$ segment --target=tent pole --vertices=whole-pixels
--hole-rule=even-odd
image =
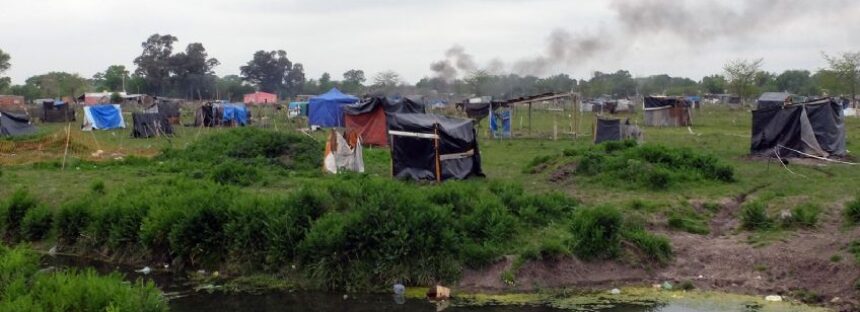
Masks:
[[[441,163],[439,151],[439,138],[438,125],[434,128],[435,140],[434,138],[435,151],[436,173],[436,179],[437,183],[441,183],[442,179],[441,174]]]
[[[69,145],[70,139],[70,130],[71,122],[69,122],[67,126],[67,136],[64,150],[64,154],[61,170],[64,170],[67,156],[68,152]]]

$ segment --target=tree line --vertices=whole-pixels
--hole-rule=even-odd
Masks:
[[[237,101],[245,94],[257,90],[277,94],[282,100],[305,94],[319,94],[336,87],[350,94],[419,95],[433,99],[452,100],[473,96],[487,95],[502,99],[552,92],[578,91],[586,97],[629,97],[639,95],[695,95],[731,93],[747,99],[765,91],[785,91],[802,95],[846,95],[855,97],[860,85],[860,52],[849,52],[836,55],[823,55],[829,67],[815,71],[795,69],[774,73],[761,70],[763,59],[729,61],[720,73],[707,76],[698,81],[683,77],[674,77],[664,74],[636,78],[628,71],[622,69],[612,73],[594,72],[589,80],[572,78],[565,73],[543,78],[513,74],[499,74],[480,69],[470,72],[461,79],[447,79],[440,77],[426,77],[414,84],[406,83],[395,71],[382,71],[368,80],[363,70],[351,69],[344,72],[339,81],[326,72],[316,79],[306,77],[303,64],[290,60],[285,50],[256,51],[248,62],[239,68],[239,75],[216,76],[214,70],[221,63],[215,58],[209,56],[203,44],[197,42],[189,43],[184,50],[174,52],[174,45],[179,39],[169,34],[153,34],[141,43],[142,53],[133,60],[135,67],[132,71],[123,65],[111,65],[87,79],[75,73],[51,72],[30,77],[22,84],[13,85],[8,77],[1,76],[11,67],[11,56],[0,49],[0,94],[22,95],[28,99],[60,97],[98,91],[138,93],[189,99],[221,99]]]

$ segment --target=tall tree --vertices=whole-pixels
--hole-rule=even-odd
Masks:
[[[209,58],[205,49],[201,43],[190,43],[184,52],[178,53],[170,57],[170,70],[173,75],[171,78],[178,94],[182,94],[187,98],[202,97],[209,98],[214,95],[215,82],[216,78],[213,69],[221,63],[216,58]]]
[[[400,84],[402,84],[402,80],[399,74],[391,70],[387,70],[376,74],[373,79],[374,82],[372,87],[373,87],[375,93],[379,93],[388,95],[392,95]]]
[[[725,92],[727,87],[727,82],[724,76],[716,74],[709,76],[704,76],[700,84],[702,92],[713,94],[721,94]]]
[[[244,94],[250,93],[254,91],[254,87],[245,83],[242,78],[237,75],[227,75],[218,79],[216,84],[217,92],[217,98],[232,101],[241,101]]]
[[[76,74],[72,74],[64,72],[49,72],[49,73],[28,78],[25,82],[27,87],[18,90],[27,93],[31,100],[37,97],[44,98],[56,98],[66,96],[77,96],[88,90],[89,86],[88,80]],[[33,92],[35,90],[38,92]]]
[[[240,71],[244,80],[254,85],[262,91],[267,92],[278,92],[285,89],[285,82],[293,68],[292,62],[287,58],[287,54],[284,50],[270,51],[265,51],[261,50],[254,53],[252,60],[245,65],[240,67]]]
[[[332,82],[330,73],[324,72],[321,76],[318,82],[319,86],[320,92],[324,92],[329,90],[334,87],[335,87],[336,83]]]
[[[130,79],[129,73],[126,69],[124,65],[111,65],[103,72],[96,73],[93,77],[95,88],[99,91],[125,91],[125,87],[124,82]]]
[[[291,97],[299,94],[303,92],[304,86],[306,79],[302,63],[295,63],[292,68],[286,76],[284,81],[285,95]]]
[[[795,94],[808,95],[817,95],[820,93],[817,87],[816,87],[809,71],[805,70],[787,70],[776,77],[776,88],[781,91],[787,91]]]
[[[10,60],[11,56],[7,53],[0,49],[0,91],[3,91],[7,89],[11,83],[11,79],[8,77],[4,77],[2,76],[11,66]]]
[[[163,35],[153,34],[146,41],[141,44],[143,51],[141,55],[135,58],[134,62],[137,67],[134,73],[146,80],[147,88],[147,92],[161,95],[167,91],[168,78],[170,77],[171,59],[173,48],[173,43],[177,41],[177,38],[168,34]]]
[[[858,86],[860,83],[860,51],[856,52],[846,52],[836,56],[830,56],[824,53],[824,57],[830,65],[830,70],[836,74],[841,80],[844,87],[848,94],[850,94],[852,103],[856,102]]]
[[[743,102],[755,92],[756,76],[760,70],[763,59],[750,60],[740,59],[735,59],[724,65],[724,69],[728,82],[729,89],[735,94],[741,97]]]
[[[342,87],[344,90],[344,92],[355,94],[361,93],[363,84],[366,80],[364,71],[362,70],[351,69],[343,73],[343,78]]]

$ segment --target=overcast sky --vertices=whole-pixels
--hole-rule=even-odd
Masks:
[[[807,69],[813,71],[826,66],[821,54],[860,50],[860,0],[638,0],[420,0],[250,0],[238,1],[216,0],[0,0],[0,48],[12,56],[12,67],[6,74],[19,84],[28,77],[52,71],[67,71],[89,77],[115,63],[134,69],[133,59],[141,53],[140,43],[153,33],[168,33],[180,38],[173,50],[183,50],[187,43],[202,42],[211,56],[222,62],[216,69],[218,75],[235,74],[256,50],[286,50],[291,61],[303,63],[309,79],[328,71],[337,80],[345,70],[362,68],[369,77],[383,70],[393,70],[413,84],[423,76],[431,76],[430,63],[445,59],[446,50],[460,44],[480,68],[490,66],[498,71],[512,71],[518,62],[540,60],[546,65],[537,71],[541,74],[567,73],[576,78],[588,78],[593,71],[630,70],[635,77],[661,73],[698,79],[705,75],[721,72],[722,64],[733,58],[764,58],[764,70]]]

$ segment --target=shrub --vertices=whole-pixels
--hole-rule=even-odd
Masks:
[[[36,200],[24,189],[20,189],[13,193],[13,194],[9,200],[0,207],[0,217],[2,217],[3,234],[6,240],[12,242],[18,242],[21,236],[20,229],[22,221],[28,211],[36,206],[37,204]]]
[[[741,221],[743,229],[752,230],[763,230],[771,227],[772,221],[767,214],[766,209],[767,205],[763,202],[755,201],[744,205],[741,212]]]
[[[86,230],[93,220],[93,215],[90,209],[90,200],[77,200],[65,204],[60,207],[55,220],[55,227],[58,239],[63,243],[71,245],[76,244],[81,236]]]
[[[699,215],[692,211],[686,210],[678,210],[669,214],[668,221],[668,226],[673,229],[683,231],[694,234],[705,235],[710,234],[710,229],[708,223]]]
[[[860,224],[860,198],[858,198],[848,203],[845,209],[844,213],[847,223],[852,224]]]
[[[98,181],[94,181],[90,186],[90,188],[93,193],[101,195],[105,194],[105,184],[103,181],[99,180]]]
[[[603,207],[579,209],[574,215],[572,222],[571,229],[573,236],[573,243],[571,248],[576,255],[584,259],[590,259],[613,258],[617,256],[620,249],[620,234],[622,226],[622,215],[620,211],[615,208],[605,206]]]
[[[53,218],[53,212],[47,207],[43,205],[39,205],[32,209],[28,210],[21,222],[21,234],[23,238],[29,241],[39,241],[46,237],[52,228]]]
[[[818,205],[811,203],[805,203],[797,206],[791,210],[791,217],[782,220],[782,227],[786,228],[799,227],[815,227],[818,221],[818,216],[821,210]]]
[[[847,251],[854,256],[854,257],[858,264],[860,264],[860,240],[856,240],[851,242],[848,246]]]
[[[624,234],[624,240],[629,242],[636,246],[644,255],[653,261],[662,264],[666,264],[672,259],[673,255],[671,244],[666,236],[652,234],[643,230],[625,231]]]
[[[729,183],[734,181],[734,169],[729,165],[722,162],[714,156],[695,152],[689,149],[670,148],[664,146],[649,144],[638,146],[634,143],[628,142],[609,142],[573,152],[566,151],[564,155],[575,157],[574,161],[578,163],[576,169],[576,174],[593,178],[597,181],[614,187],[620,183],[631,187],[644,188],[656,190],[665,190],[671,186],[686,182],[705,181],[711,181],[723,183]]]
[[[244,165],[237,161],[228,160],[216,165],[211,170],[210,176],[213,181],[222,184],[232,184],[246,186],[253,184],[258,178],[258,172],[256,168],[248,165]]]

